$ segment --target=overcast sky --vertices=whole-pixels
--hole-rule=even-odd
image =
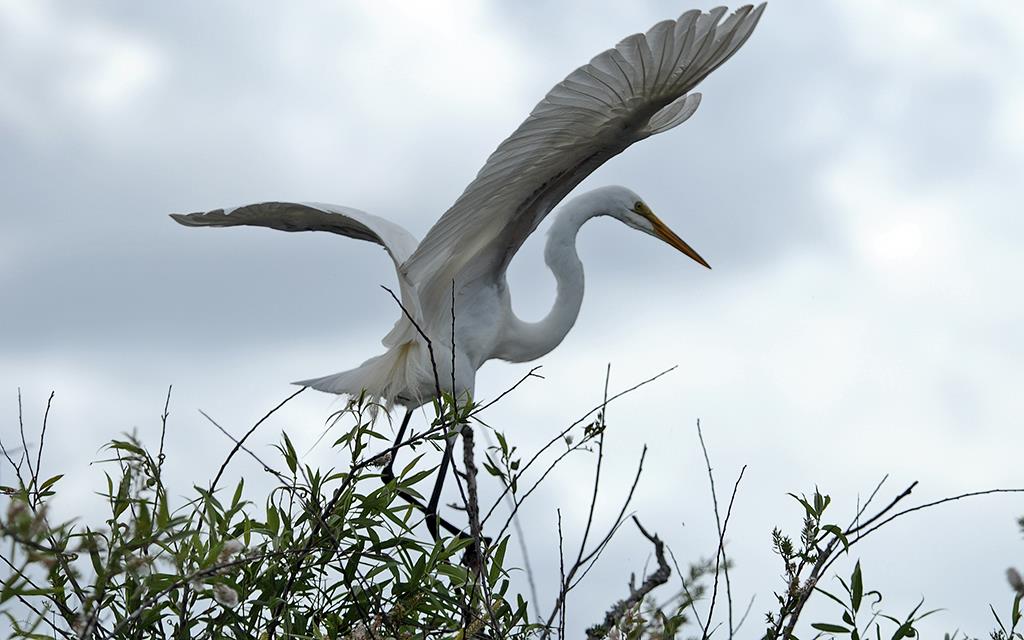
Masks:
[[[820,489],[833,495],[835,518],[844,522],[885,473],[887,498],[919,479],[913,503],[978,489],[1022,486],[1024,351],[1022,172],[1024,168],[1024,5],[1018,2],[859,2],[773,2],[742,50],[702,84],[702,107],[685,125],[633,147],[595,173],[580,189],[615,183],[631,187],[715,267],[709,273],[667,247],[606,219],[592,223],[579,235],[588,291],[578,323],[561,347],[541,361],[543,375],[490,411],[490,420],[528,451],[599,402],[607,362],[614,391],[675,364],[678,370],[610,407],[606,483],[599,517],[613,517],[644,443],[652,446],[634,506],[641,521],[668,541],[680,561],[713,554],[716,533],[694,423],[701,418],[722,489],[748,464],[728,534],[737,602],[757,596],[745,634],[758,635],[781,569],[769,550],[772,526],[798,531],[801,515],[786,493]],[[56,391],[44,467],[68,472],[57,506],[69,514],[93,503],[102,473],[89,464],[105,440],[134,427],[155,445],[165,390],[174,384],[168,467],[181,493],[213,473],[230,444],[196,412],[201,407],[237,434],[290,392],[289,381],[345,370],[376,354],[397,313],[379,284],[394,284],[390,263],[378,247],[341,238],[256,229],[194,230],[175,225],[165,214],[273,199],[337,202],[389,217],[421,237],[552,84],[621,38],[705,2],[409,3],[383,1],[261,7],[246,2],[64,3],[0,0],[0,439],[15,439],[19,387],[29,425],[39,425],[48,392]],[[1015,518],[1024,513],[1024,499],[1010,497],[956,503],[899,520],[837,566],[845,575],[860,557],[868,586],[885,592],[890,613],[903,615],[920,599],[945,610],[924,625],[933,635],[958,628],[983,637],[991,627],[988,604],[1007,610],[1006,566],[1024,564]],[[561,507],[570,544],[581,535],[592,459],[582,456],[553,475],[524,514],[546,611],[558,580],[554,509]],[[577,631],[598,620],[648,558],[646,542],[626,528],[570,604],[570,626]],[[538,232],[518,255],[509,272],[514,305],[522,317],[541,318],[555,297]],[[336,399],[307,391],[257,435],[261,451],[285,428],[304,449],[313,443]],[[490,363],[478,375],[477,395],[492,399],[533,366]],[[324,466],[336,460],[322,447],[308,457]]]

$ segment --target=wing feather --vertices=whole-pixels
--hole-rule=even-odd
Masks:
[[[318,203],[263,202],[239,207],[186,214],[171,214],[172,218],[183,225],[192,227],[259,226],[290,232],[309,231],[324,231],[378,244],[386,250],[394,263],[398,277],[400,294],[405,310],[415,318],[421,317],[421,309],[413,286],[400,269],[401,264],[409,258],[418,244],[416,238],[400,225],[357,209],[338,205]],[[382,341],[389,348],[417,338],[413,325],[403,314]]]
[[[319,203],[262,202],[243,206],[186,214],[169,214],[174,220],[185,226],[260,226],[289,232],[312,231],[325,231],[381,245],[389,253],[397,268],[412,255],[418,243],[415,237],[401,226],[379,217],[350,207]]]
[[[550,210],[594,169],[635,142],[680,124],[693,114],[700,102],[700,95],[689,93],[710,73],[732,56],[751,34],[765,7],[744,6],[727,17],[723,6],[704,13],[689,10],[674,21],[661,21],[643,34],[631,35],[571,73],[549,92],[514,133],[497,147],[471,184],[431,229],[401,269],[418,290],[421,304],[441,308],[450,297],[444,293],[472,262],[476,274],[480,268],[501,269]]]

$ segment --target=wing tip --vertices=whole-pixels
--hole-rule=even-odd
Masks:
[[[171,218],[182,225],[191,227],[204,226],[202,219],[206,214],[202,212],[197,212],[188,214],[176,213],[167,214]]]

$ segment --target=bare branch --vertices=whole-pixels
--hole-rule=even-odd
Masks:
[[[631,583],[629,596],[613,605],[606,614],[602,623],[589,628],[586,632],[588,640],[599,640],[605,637],[610,629],[621,619],[624,614],[634,607],[640,605],[644,599],[653,589],[666,583],[671,575],[671,569],[666,560],[664,544],[657,535],[652,535],[645,530],[637,518],[633,515],[632,519],[642,534],[655,546],[655,557],[659,567],[645,579],[639,588],[634,588]]]

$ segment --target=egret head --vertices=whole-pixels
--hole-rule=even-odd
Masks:
[[[657,238],[672,246],[703,266],[710,269],[710,265],[693,249],[655,215],[648,205],[636,194],[630,190],[622,187],[609,188],[612,204],[610,215],[619,219],[627,225]]]

